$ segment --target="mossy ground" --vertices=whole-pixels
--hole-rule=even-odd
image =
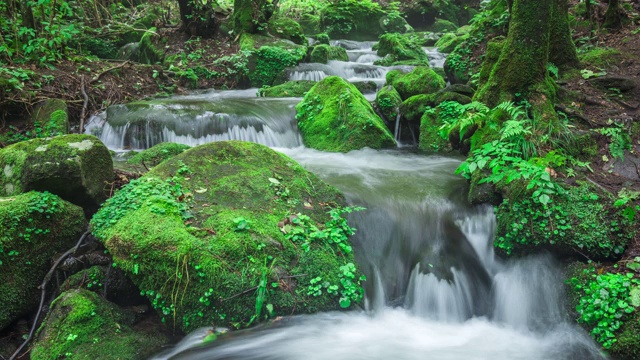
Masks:
[[[62,294],[51,304],[51,310],[41,328],[37,339],[31,352],[31,359],[35,360],[74,359],[103,359],[107,360],[136,359],[145,359],[151,355],[168,342],[168,338],[159,329],[149,329],[142,331],[133,328],[134,314],[125,312],[105,300],[95,293],[80,289],[75,289]]]
[[[313,87],[305,96],[303,101],[296,106],[297,112],[298,125],[306,146],[323,151],[345,152],[366,147],[377,149],[394,146],[395,142],[391,134],[382,121],[375,113],[371,105],[355,87],[339,77],[332,76],[324,79]]]
[[[26,315],[39,304],[40,292],[38,288],[51,265],[51,260],[56,253],[66,251],[75,245],[84,229],[86,223],[81,209],[49,193],[28,192],[14,197],[0,197],[0,264],[0,322],[0,330],[21,316]]]
[[[200,326],[215,324],[240,328],[269,317],[268,303],[274,316],[295,313],[310,313],[338,308],[338,297],[325,293],[317,297],[307,294],[308,282],[317,275],[332,284],[339,284],[339,267],[353,261],[353,254],[344,253],[327,243],[313,241],[308,252],[302,250],[302,244],[287,240],[279,227],[291,214],[304,213],[320,224],[328,220],[327,211],[333,206],[344,205],[342,195],[287,157],[261,145],[233,141],[212,143],[191,149],[159,165],[144,177],[132,183],[116,194],[92,220],[93,233],[103,241],[113,256],[115,263],[130,276],[170,328],[188,331]],[[256,304],[262,313],[258,317]]]

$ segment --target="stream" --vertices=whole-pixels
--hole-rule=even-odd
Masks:
[[[495,218],[492,207],[470,207],[465,203],[466,181],[454,173],[461,158],[419,154],[403,149],[377,151],[365,149],[344,154],[322,152],[305,148],[295,125],[295,105],[301,100],[294,98],[281,99],[255,98],[256,89],[239,91],[208,92],[169,99],[111,107],[107,112],[93,118],[87,131],[96,135],[110,148],[117,151],[147,148],[163,141],[179,142],[193,146],[212,141],[235,139],[261,143],[284,153],[344,192],[350,204],[364,206],[366,210],[350,214],[349,222],[358,230],[353,239],[357,262],[367,277],[365,308],[359,311],[322,313],[289,317],[250,329],[226,334],[213,343],[202,345],[207,329],[191,333],[179,344],[153,359],[336,359],[487,359],[538,359],[542,360],[604,359],[593,340],[566,315],[561,269],[549,256],[539,255],[505,262],[494,255],[492,243],[495,231]],[[371,49],[372,43],[341,41],[333,44],[347,48],[350,61],[321,64],[305,64],[290,70],[290,79],[320,79],[329,75],[338,75],[353,81],[373,81],[381,87],[390,68],[373,66],[376,56]],[[444,56],[427,48],[431,61],[443,61]]]

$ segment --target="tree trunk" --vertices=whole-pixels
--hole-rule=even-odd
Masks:
[[[198,0],[178,0],[179,8],[184,31],[189,35],[194,36],[211,37],[215,34],[216,28],[216,20],[214,16],[214,12],[211,1],[206,2],[206,4]]]
[[[619,0],[609,0],[609,4],[607,10],[605,14],[605,20],[603,26],[608,29],[616,30],[622,28],[622,17],[619,4]]]
[[[579,67],[579,61],[576,49],[572,39],[568,19],[569,19],[568,4],[568,0],[552,0],[551,17],[550,40],[549,61],[550,62],[563,70]]]
[[[549,56],[549,46],[551,23],[551,5],[553,0],[513,0],[508,36],[502,49],[499,59],[493,68],[486,84],[481,87],[476,95],[476,99],[481,101],[492,107],[504,101],[512,101],[520,99],[527,99],[531,93],[549,93],[553,91],[548,86],[547,64]]]
[[[267,29],[267,23],[274,13],[279,0],[234,0],[234,12],[233,16],[234,20],[234,30],[238,35],[242,33],[266,33]]]

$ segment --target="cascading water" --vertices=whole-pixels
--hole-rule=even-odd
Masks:
[[[459,160],[435,156],[425,156],[399,151],[360,150],[346,154],[330,154],[302,148],[280,150],[346,193],[350,203],[365,206],[367,210],[352,214],[349,221],[359,230],[353,240],[358,262],[368,278],[366,285],[368,310],[298,316],[222,338],[209,345],[201,345],[205,332],[196,332],[171,352],[160,355],[155,359],[499,359],[604,359],[589,336],[563,317],[562,284],[558,269],[549,257],[539,256],[506,262],[494,258],[491,242],[494,234],[495,222],[492,207],[469,208],[458,199],[465,189],[465,181],[453,174]]]

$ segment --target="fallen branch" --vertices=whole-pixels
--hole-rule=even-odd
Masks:
[[[90,234],[90,229],[87,229],[83,234],[78,242],[74,247],[70,249],[61,256],[57,260],[49,271],[45,276],[40,286],[41,292],[41,296],[40,305],[27,338],[21,345],[12,355],[8,360],[15,360],[22,350],[31,340],[35,332],[38,322],[40,316],[42,312],[44,306],[46,295],[46,287],[57,268],[70,254],[75,254],[84,241],[86,237]]]
[[[90,84],[91,84],[97,81],[104,75],[109,72],[113,70],[118,69],[123,67],[129,63],[129,61],[128,60],[123,63],[119,65],[109,68],[97,74],[90,82]]]
[[[85,86],[85,78],[84,74],[81,78],[81,85],[80,89],[84,100],[83,103],[80,120],[80,127],[79,132],[80,134],[84,133],[84,125],[86,117],[86,114],[89,98],[86,91]]]

